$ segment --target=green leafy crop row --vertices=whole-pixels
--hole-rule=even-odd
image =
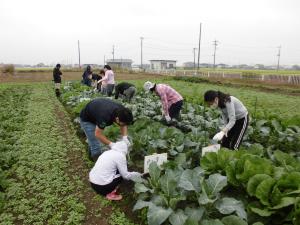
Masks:
[[[174,122],[170,128],[162,122],[159,99],[139,93],[132,104],[118,100],[133,111],[136,122],[128,128],[133,144],[130,154],[131,165],[141,170],[144,156],[153,153],[168,152],[169,160],[162,168],[158,168],[155,164],[151,164],[150,177],[136,180],[135,189],[137,200],[134,210],[141,210],[143,216],[146,208],[147,223],[151,225],[168,224],[176,225],[217,224],[221,225],[248,224],[256,225],[267,224],[288,224],[299,225],[299,199],[300,195],[299,178],[299,161],[300,131],[299,126],[284,126],[281,120],[271,119],[253,119],[250,124],[241,150],[235,152],[223,149],[218,153],[210,153],[201,158],[202,147],[208,145],[212,136],[217,130],[220,125],[219,113],[187,99],[182,110],[182,120]],[[96,97],[104,97],[90,90],[78,91],[76,84],[69,83],[66,88],[61,99],[75,118],[88,101]],[[119,134],[118,128],[111,126],[104,131],[111,139],[117,139]],[[69,92],[77,93],[70,97]]]

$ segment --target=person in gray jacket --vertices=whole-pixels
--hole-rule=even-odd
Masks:
[[[224,93],[219,91],[209,90],[204,95],[204,101],[209,105],[214,108],[218,108],[221,110],[222,116],[225,126],[221,128],[221,131],[216,134],[212,140],[221,141],[221,146],[234,150],[238,150],[248,126],[249,119],[248,112],[246,108],[240,100],[233,96]]]

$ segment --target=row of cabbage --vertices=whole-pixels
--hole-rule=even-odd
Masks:
[[[240,151],[232,151],[223,149],[217,153],[209,153],[201,158],[201,148],[210,144],[211,137],[221,125],[218,113],[204,106],[192,104],[186,101],[182,113],[182,120],[169,127],[162,122],[159,99],[139,93],[132,103],[121,102],[133,111],[136,122],[128,129],[133,142],[130,162],[133,167],[142,168],[144,156],[153,153],[168,152],[169,160],[161,169],[154,164],[150,165],[150,177],[136,180],[135,189],[137,201],[134,210],[140,210],[149,225],[168,224],[176,225],[213,224],[256,224],[300,224],[300,181],[299,138],[300,130],[298,126],[284,127],[277,119],[256,119],[251,122],[242,147]],[[101,95],[77,84],[69,83],[65,88],[62,98],[63,102],[75,117],[88,101]],[[113,138],[117,138],[119,130],[115,127],[106,128],[106,134]]]

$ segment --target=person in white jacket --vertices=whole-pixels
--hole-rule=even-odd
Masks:
[[[141,174],[137,172],[128,172],[127,165],[126,155],[128,151],[128,146],[125,141],[119,141],[114,144],[111,150],[106,151],[100,155],[97,161],[92,169],[89,174],[89,180],[93,189],[99,194],[105,196],[110,200],[122,200],[122,195],[117,194],[116,189],[123,179],[131,180],[135,177],[141,176]]]

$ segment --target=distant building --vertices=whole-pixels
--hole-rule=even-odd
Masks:
[[[132,63],[134,62],[130,59],[108,59],[107,61],[106,59],[106,64],[107,64],[113,68],[120,68],[131,69],[132,67]]]
[[[184,64],[183,62],[183,67],[186,68],[194,68],[194,63],[192,62],[185,62]],[[196,66],[197,66],[197,65],[196,64]]]
[[[176,69],[176,60],[150,60],[150,69],[153,70],[169,70]]]

